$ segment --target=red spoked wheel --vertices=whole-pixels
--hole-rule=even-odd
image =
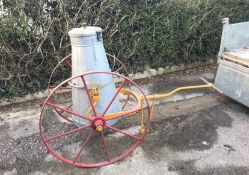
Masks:
[[[50,94],[55,87],[58,86],[58,82],[55,81],[55,77],[56,79],[59,75],[61,77],[60,73],[58,76],[58,73],[65,72],[65,69],[67,72],[71,72],[71,68],[72,66],[70,62],[71,62],[71,54],[61,59],[63,60],[60,60],[53,70],[50,76],[48,83],[48,93]],[[111,70],[116,73],[122,74],[128,77],[129,77],[129,74],[127,69],[125,65],[114,55],[107,53],[106,53],[108,60],[108,61],[111,66]],[[70,102],[71,98],[71,87],[67,84],[66,83],[55,92],[62,93],[60,92],[67,93],[67,109],[70,109],[72,106],[72,102]],[[68,117],[64,115],[64,111],[63,110],[55,109],[56,112],[60,117],[68,122],[72,122],[72,121],[71,117]],[[71,75],[72,74],[68,75],[69,76],[66,75],[65,77],[69,78]],[[66,102],[64,99],[65,103],[66,103]]]
[[[89,72],[66,80],[56,87],[50,94],[44,103],[40,115],[39,127],[42,140],[49,151],[58,159],[68,164],[80,167],[98,167],[114,163],[128,156],[142,143],[150,125],[150,107],[145,95],[140,87],[136,83],[120,74],[111,72]],[[80,113],[65,105],[63,100],[67,98],[61,94],[57,95],[56,91],[66,84],[68,84],[76,79],[80,80],[84,86],[85,99],[88,103],[86,109],[89,109],[84,113]],[[95,103],[94,99],[91,95],[91,82],[88,82],[90,76],[98,77],[105,75],[113,76],[114,78],[116,88],[116,92],[106,99],[108,103],[104,106],[104,110],[100,111],[99,109],[102,104]],[[62,111],[64,116],[70,118],[72,122],[66,122],[56,115],[56,110]],[[109,112],[113,104],[118,101],[120,105],[120,111],[113,113]],[[69,117],[72,115],[77,118],[87,121],[86,124],[80,124],[71,118]],[[105,87],[100,85],[99,98],[102,98]],[[114,120],[118,120],[111,124],[109,122]]]

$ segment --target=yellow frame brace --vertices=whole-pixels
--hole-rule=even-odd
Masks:
[[[143,96],[137,96],[135,93],[128,89],[123,88],[120,90],[120,94],[121,93],[131,96],[136,100],[137,104],[138,105],[134,108],[130,110],[116,113],[107,114],[103,117],[107,120],[115,119],[115,118],[133,115],[137,111],[143,108],[143,103],[145,99],[145,97]],[[195,89],[208,88],[212,88],[217,91],[221,93],[223,93],[218,89],[214,86],[214,85],[203,78],[200,79],[206,83],[206,85],[201,85],[189,86],[179,87],[167,93],[159,94],[157,94],[146,96],[146,99],[151,100],[153,100],[151,113],[150,116],[152,116],[154,104],[155,104],[155,100],[163,98],[165,98],[174,94],[179,91],[186,90]],[[92,112],[92,108],[90,106],[85,115],[89,117],[91,112]],[[94,107],[96,106],[99,100],[99,97],[95,97],[94,99],[93,97],[94,103]],[[143,113],[143,109],[141,112],[141,126],[143,126],[143,122],[144,118]],[[95,87],[93,86],[91,86],[91,89]],[[97,94],[99,95],[99,89]]]

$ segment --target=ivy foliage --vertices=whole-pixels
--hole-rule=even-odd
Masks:
[[[54,67],[60,60],[71,52],[68,31],[75,27],[80,27],[84,23],[90,25],[99,26],[104,29],[104,42],[107,52],[115,54],[127,67],[130,72],[138,72],[144,70],[145,67],[157,68],[182,64],[188,64],[197,61],[206,61],[211,58],[215,58],[218,52],[222,28],[221,20],[225,17],[230,17],[231,22],[249,21],[249,0],[190,0],[89,0],[31,0],[27,1],[23,0],[4,0],[4,6],[6,13],[0,17],[0,97],[4,97],[19,96],[31,92],[46,88],[46,84],[50,74]],[[70,74],[70,69],[65,68],[61,70],[57,79],[59,82]]]

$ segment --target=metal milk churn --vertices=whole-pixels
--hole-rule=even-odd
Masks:
[[[71,42],[72,52],[72,76],[74,76],[85,73],[91,71],[111,71],[108,62],[103,44],[102,33],[102,29],[98,27],[90,26],[85,26],[87,27],[75,28],[68,32],[70,37]],[[99,84],[100,90],[100,97],[98,102],[95,108],[96,113],[101,115],[105,110],[107,106],[116,92],[116,88],[113,79],[112,75],[104,74],[95,74],[91,75],[86,75],[85,80],[89,91],[92,84],[97,85]],[[82,115],[85,116],[87,111],[91,106],[83,82],[81,78],[73,79],[70,85],[72,88],[72,95],[73,111]],[[120,111],[121,107],[120,108],[119,98],[117,97],[112,104],[106,114],[118,112]],[[73,115],[72,117],[76,125],[80,126],[89,124],[89,121],[86,120]],[[107,122],[107,124],[111,125],[115,123],[118,119],[114,119]]]

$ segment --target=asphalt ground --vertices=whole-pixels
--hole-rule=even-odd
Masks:
[[[168,98],[156,102],[153,118],[149,132],[144,141],[131,155],[124,159],[111,165],[98,168],[79,168],[64,164],[48,152],[41,141],[38,126],[39,121],[38,116],[44,99],[32,101],[24,103],[5,106],[0,108],[0,174],[8,175],[17,174],[34,174],[38,175],[49,174],[77,174],[128,175],[139,174],[148,175],[152,174],[159,175],[198,175],[202,174],[213,175],[245,175],[249,174],[249,109],[242,105],[216,92],[206,89],[192,90],[182,92]],[[142,88],[146,94],[153,94],[168,91],[180,86],[202,84],[198,77],[206,77],[209,81],[214,81],[215,70],[208,68],[201,68],[198,70],[186,71],[163,75],[138,81],[138,83]],[[138,130],[136,124],[125,125],[125,129],[129,131]],[[113,150],[123,147],[123,142],[117,143]],[[74,148],[73,143],[68,149],[71,152]]]

